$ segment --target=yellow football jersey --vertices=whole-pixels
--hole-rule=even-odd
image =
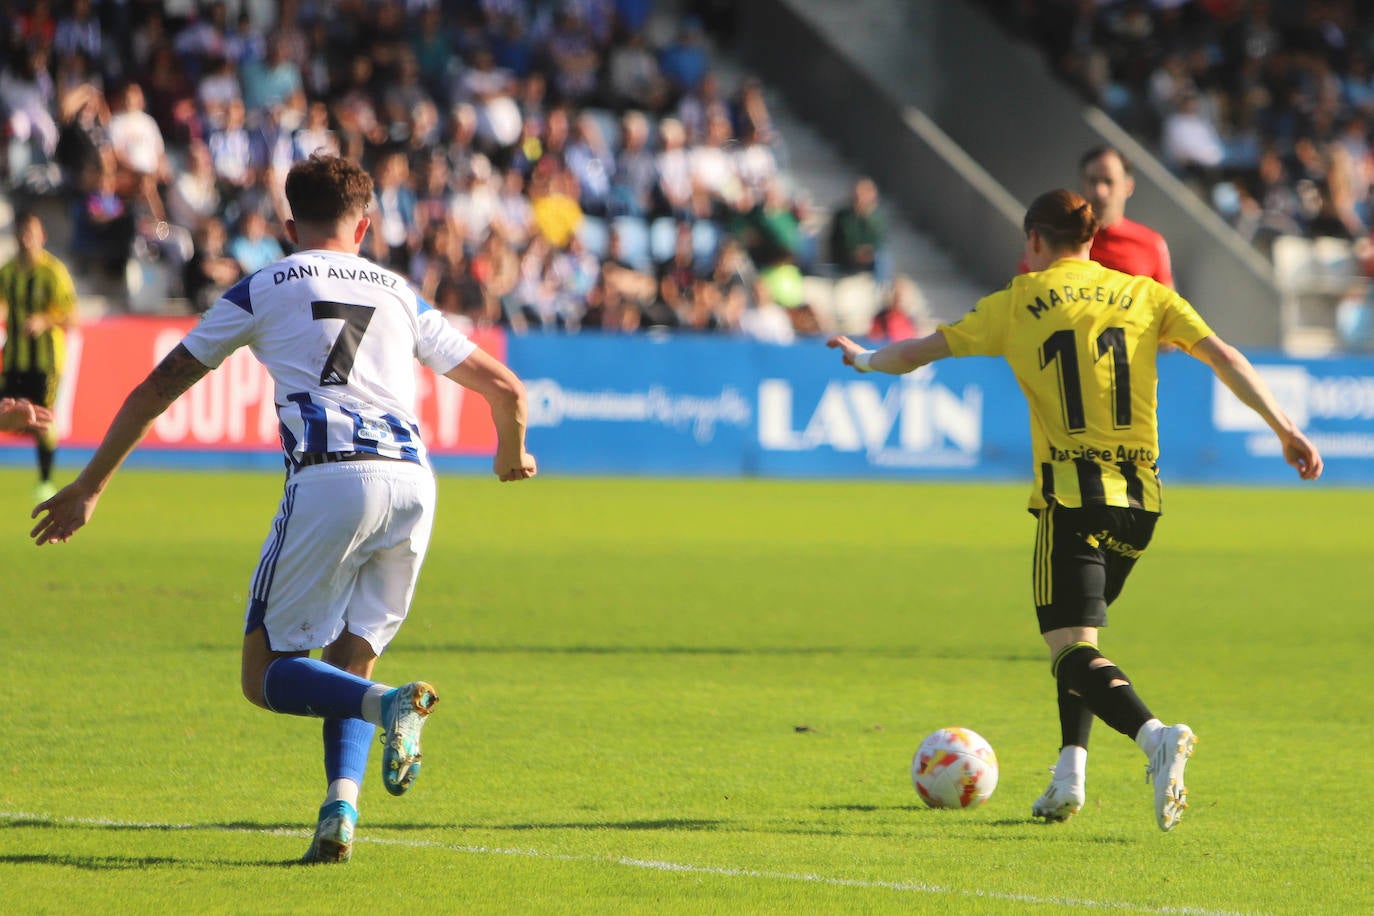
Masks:
[[[1214,333],[1189,303],[1172,290],[1147,277],[1126,275],[1090,261],[1064,258],[1042,271],[1016,276],[1005,289],[981,299],[972,311],[955,323],[939,326],[954,356],[1002,356],[1007,360],[1029,404],[1035,479],[1030,508],[1044,508],[1050,500],[1069,508],[1101,504],[1161,511],[1162,495],[1156,465],[1158,454],[1156,355],[1161,341],[1187,349]]]
[[[61,325],[71,320],[76,308],[76,291],[70,275],[64,265],[51,253],[43,251],[31,267],[24,267],[17,256],[0,269],[0,304],[5,307],[8,332],[3,350],[3,367],[5,372],[28,371],[60,375],[65,363],[65,332]],[[22,332],[23,323],[31,316],[40,313],[45,314],[59,324],[35,337]]]

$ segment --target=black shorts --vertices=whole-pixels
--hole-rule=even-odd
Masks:
[[[1151,540],[1159,514],[1140,509],[1109,506],[1067,508],[1051,503],[1050,507],[1039,512],[1033,564],[1033,592],[1041,633],[1065,627],[1104,627],[1107,622],[1106,609],[1120,593],[1131,570]]]
[[[0,397],[25,399],[42,406],[50,408],[55,404],[57,390],[58,374],[32,371],[4,372],[0,380],[3,387]]]

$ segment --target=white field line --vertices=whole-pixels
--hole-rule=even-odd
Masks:
[[[606,864],[648,870],[761,880],[810,883],[828,886],[887,890],[908,893],[951,896],[1030,904],[1105,910],[1117,910],[1168,916],[1248,916],[1243,913],[1189,906],[1153,907],[1121,902],[1068,897],[1052,897],[952,888],[918,882],[859,879],[804,873],[762,871],[736,867],[706,866],[632,858],[543,852],[535,849],[493,847],[419,840],[360,837],[354,842],[370,845],[439,849],[462,854],[512,856],[555,861]],[[311,831],[276,828],[270,829],[203,824],[182,824],[124,821],[99,818],[58,817],[22,812],[0,811],[0,821],[33,821],[125,829],[175,831],[207,830],[309,838]]]

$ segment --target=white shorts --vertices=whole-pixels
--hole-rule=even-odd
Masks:
[[[324,464],[301,469],[287,479],[281,505],[251,584],[245,633],[264,625],[270,649],[290,653],[326,647],[346,630],[367,640],[380,656],[406,617],[431,534],[436,482],[431,471],[412,462],[379,460]]]

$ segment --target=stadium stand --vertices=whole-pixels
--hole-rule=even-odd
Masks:
[[[1289,350],[1320,351],[1338,345],[1351,349],[1368,349],[1372,230],[1374,223],[1374,153],[1370,153],[1374,111],[1374,7],[1354,0],[1164,0],[1084,3],[1068,1],[980,0],[1013,34],[1029,37],[1061,79],[1128,129],[1250,243],[1272,260],[1283,295]]]
[[[202,311],[223,288],[284,248],[282,180],[290,163],[322,147],[358,158],[377,180],[377,218],[363,253],[407,275],[420,292],[464,326],[502,325],[515,332],[648,329],[741,332],[741,315],[761,296],[786,306],[798,333],[866,330],[878,308],[895,297],[918,325],[924,318],[919,291],[895,278],[885,249],[873,270],[839,271],[829,262],[830,210],[845,203],[831,188],[821,206],[792,171],[781,123],[789,121],[765,89],[718,51],[732,24],[728,4],[608,0],[470,0],[448,3],[374,4],[361,0],[154,4],[47,3],[8,1],[0,101],[5,131],[0,176],[8,197],[44,211],[54,248],[70,257],[88,313]],[[690,282],[666,282],[681,230],[693,255]],[[826,163],[849,183],[858,176]],[[890,219],[888,233],[908,231]]]

